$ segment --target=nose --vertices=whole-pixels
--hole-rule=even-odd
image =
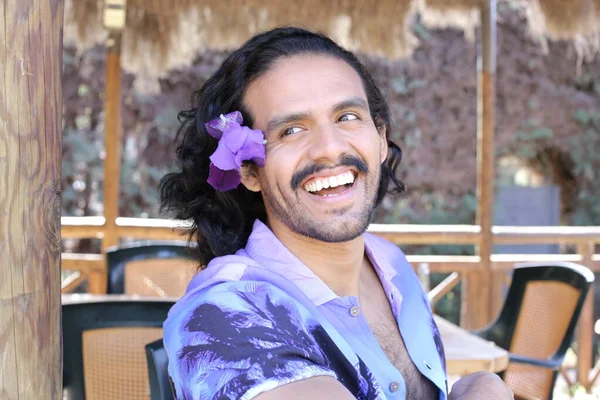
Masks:
[[[314,127],[310,135],[310,146],[308,155],[313,161],[317,162],[334,163],[340,156],[349,152],[349,145],[347,139],[334,123],[325,123],[315,127]]]

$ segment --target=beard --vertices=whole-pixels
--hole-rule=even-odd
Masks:
[[[335,217],[324,221],[314,218],[308,211],[296,193],[304,188],[299,187],[299,183],[307,176],[327,167],[312,166],[294,174],[291,185],[293,201],[286,201],[281,190],[272,186],[263,185],[262,195],[264,203],[269,215],[285,224],[290,230],[306,237],[319,241],[329,243],[337,243],[350,241],[362,235],[367,229],[373,217],[379,184],[381,176],[381,169],[380,165],[374,173],[370,173],[365,163],[360,160],[345,158],[338,165],[353,166],[359,170],[359,177],[366,178],[364,184],[364,202],[360,210],[350,211],[349,207],[341,208],[329,211],[328,214]]]

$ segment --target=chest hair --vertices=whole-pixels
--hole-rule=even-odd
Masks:
[[[370,327],[380,346],[391,362],[400,372],[405,380],[406,388],[406,400],[436,400],[440,397],[437,387],[420,373],[411,359],[407,351],[403,340],[398,330],[396,323],[390,309],[389,316],[392,319],[384,318],[381,314],[378,319],[367,318]],[[415,361],[420,362],[420,360]]]
[[[438,400],[439,392],[436,386],[419,372],[407,351],[389,302],[378,277],[371,265],[367,264],[363,271],[362,289],[366,289],[360,297],[362,310],[369,326],[380,346],[392,364],[397,368],[404,378],[406,386],[406,400]],[[413,360],[418,363],[425,360]]]

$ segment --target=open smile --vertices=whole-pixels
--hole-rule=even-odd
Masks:
[[[344,193],[353,186],[356,178],[354,171],[347,170],[343,172],[335,175],[327,176],[321,176],[312,178],[303,184],[303,189],[312,195],[326,197],[333,197],[338,196]]]

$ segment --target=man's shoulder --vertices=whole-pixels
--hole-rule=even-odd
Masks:
[[[231,310],[248,311],[247,306],[252,303],[266,305],[268,301],[274,300],[306,304],[306,300],[289,281],[258,264],[249,257],[241,255],[232,255],[215,259],[192,279],[183,297],[178,300],[169,313],[168,322],[185,318],[184,314],[188,316],[200,307],[206,308],[214,307]]]
[[[194,276],[190,282],[186,291],[186,296],[192,292],[198,294],[216,286],[226,284],[225,287],[230,287],[243,288],[248,282],[261,282],[274,287],[279,287],[283,286],[284,291],[289,283],[281,276],[267,267],[257,263],[253,258],[242,252],[234,255],[229,255],[215,258],[208,264],[206,268]]]

